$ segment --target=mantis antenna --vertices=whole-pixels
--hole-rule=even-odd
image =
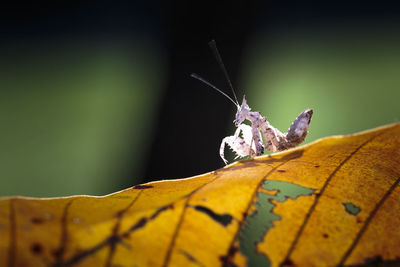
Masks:
[[[215,40],[211,40],[208,44],[219,64],[226,78],[234,96],[234,98],[236,102],[237,105],[239,105],[235,92],[235,91],[232,84],[226,69],[219,52],[217,48]]]
[[[219,89],[215,86],[200,76],[194,73],[193,72],[190,76],[204,83],[212,88],[216,90],[226,97],[233,103],[236,105],[234,106],[239,106],[239,104],[234,101],[234,100],[221,90]]]

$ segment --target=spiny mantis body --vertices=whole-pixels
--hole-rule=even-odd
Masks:
[[[295,147],[304,141],[307,134],[313,111],[312,109],[306,109],[295,119],[289,128],[287,133],[283,133],[269,123],[267,119],[258,112],[253,112],[248,105],[244,95],[241,106],[238,101],[230,79],[217,48],[214,39],[209,44],[226,78],[234,96],[235,101],[225,93],[198,75],[193,73],[191,76],[201,81],[219,92],[229,99],[237,107],[237,111],[234,122],[237,128],[233,136],[225,137],[222,141],[220,148],[220,155],[226,165],[228,162],[223,155],[226,143],[236,154],[235,159],[248,156],[251,157],[263,155],[265,149],[271,152],[280,151]],[[251,126],[244,124],[245,119],[251,122]],[[264,138],[264,144],[261,134]]]

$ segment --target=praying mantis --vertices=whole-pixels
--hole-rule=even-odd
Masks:
[[[195,73],[190,74],[193,78],[197,79],[216,90],[229,99],[237,108],[234,124],[237,128],[234,135],[223,138],[220,148],[220,155],[225,164],[229,164],[225,158],[224,153],[226,144],[234,151],[236,155],[235,159],[242,158],[247,156],[251,157],[263,155],[265,150],[272,152],[281,151],[295,147],[303,142],[307,135],[313,111],[312,109],[307,109],[300,113],[291,125],[286,133],[283,133],[269,123],[267,119],[258,112],[251,111],[251,109],[247,103],[245,96],[243,96],[242,104],[239,104],[234,90],[228,74],[214,40],[211,40],[209,45],[215,56],[225,76],[232,91],[235,100],[219,89]],[[246,120],[250,122],[251,126],[244,124]]]

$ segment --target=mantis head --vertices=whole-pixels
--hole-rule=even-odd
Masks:
[[[236,126],[239,126],[246,118],[251,110],[247,103],[245,96],[243,98],[242,104],[239,106],[238,104],[237,107],[238,109],[235,118],[235,120],[233,121]]]

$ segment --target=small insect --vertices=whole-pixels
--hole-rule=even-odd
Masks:
[[[198,75],[194,73],[190,75],[216,90],[229,99],[237,107],[237,111],[234,122],[237,128],[233,136],[225,137],[222,141],[220,148],[220,155],[225,164],[229,163],[224,156],[225,145],[228,145],[236,154],[235,159],[248,156],[251,157],[263,155],[265,149],[271,152],[281,151],[295,147],[304,141],[307,134],[313,111],[312,109],[306,109],[295,119],[289,128],[287,133],[283,133],[271,125],[266,118],[261,115],[260,112],[253,112],[248,105],[244,95],[241,106],[238,101],[230,79],[217,48],[216,43],[213,39],[208,43],[219,64],[232,91],[235,100],[219,89]],[[246,120],[250,121],[251,126],[243,123]]]

